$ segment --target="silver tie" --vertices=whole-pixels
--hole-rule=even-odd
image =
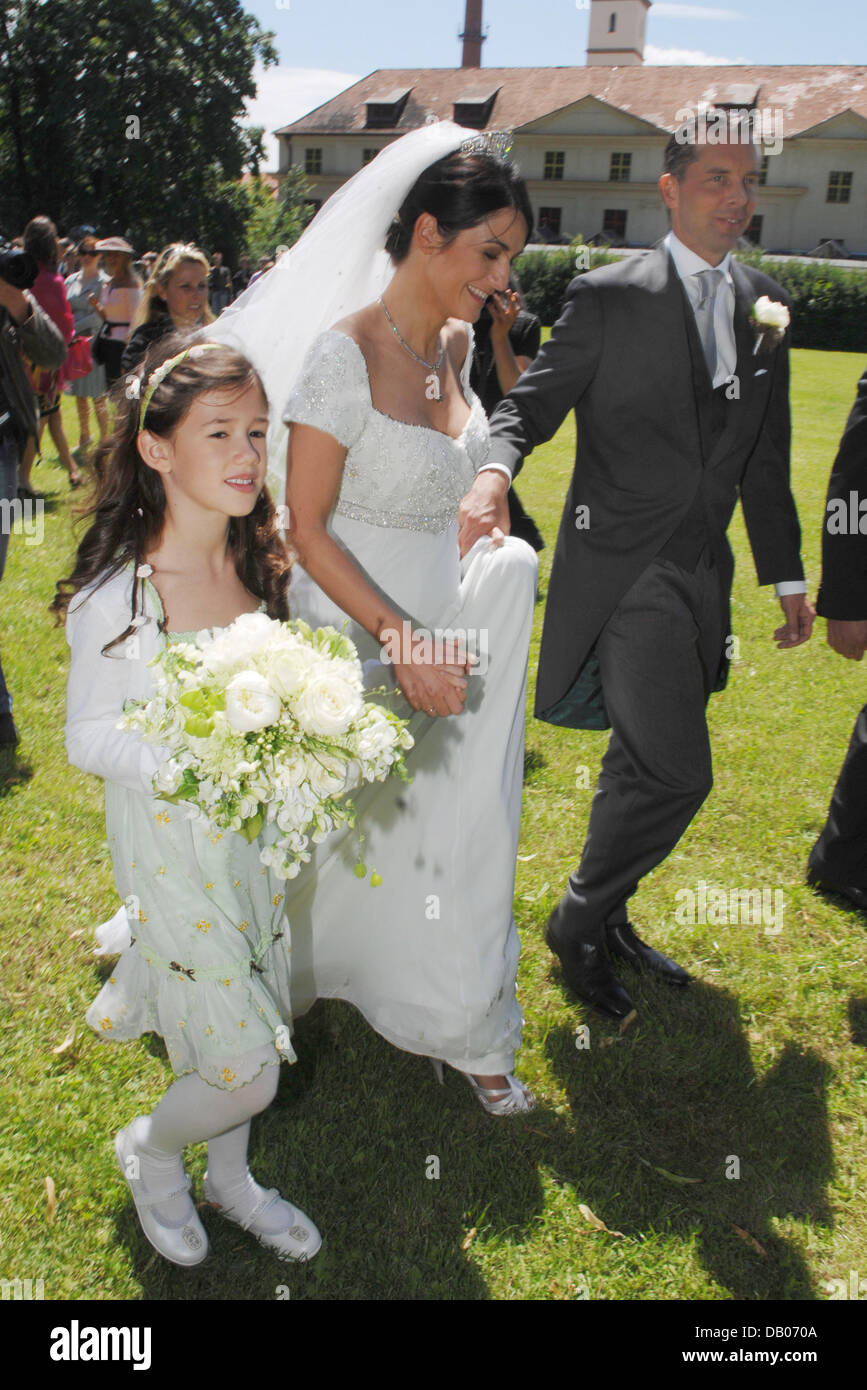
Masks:
[[[714,312],[717,292],[724,278],[723,272],[718,269],[708,269],[697,273],[695,277],[699,283],[701,296],[694,309],[696,322],[711,380],[713,383],[717,365],[717,344],[714,325]]]

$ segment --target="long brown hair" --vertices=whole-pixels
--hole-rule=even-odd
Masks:
[[[57,226],[46,216],[40,215],[31,219],[25,227],[23,235],[23,249],[33,255],[40,266],[47,266],[52,273],[56,273],[58,266]]]
[[[174,333],[153,344],[139,369],[122,379],[114,431],[98,448],[94,461],[96,496],[84,513],[91,525],[80,542],[72,574],[58,582],[50,608],[61,621],[73,597],[86,586],[100,587],[127,566],[139,567],[161,539],[165,523],[166,497],[161,476],[141,459],[137,447],[140,407],[149,379],[160,364],[196,342],[203,335]],[[222,345],[177,364],[152,393],[147,412],[147,429],[158,436],[169,438],[185,418],[194,400],[204,392],[234,390],[239,394],[254,384],[263,387],[252,364],[236,350]],[[239,579],[251,593],[265,600],[269,617],[288,618],[287,588],[290,562],[278,530],[276,510],[267,489],[263,488],[250,515],[228,519],[228,543]],[[134,584],[128,628],[105,645],[104,652],[132,634],[140,608],[142,585]]]

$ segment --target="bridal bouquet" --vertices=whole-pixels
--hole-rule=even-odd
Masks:
[[[198,633],[194,641],[169,643],[152,662],[156,687],[150,700],[128,704],[118,727],[139,732],[145,740],[168,747],[169,755],[154,775],[154,793],[164,801],[189,803],[195,815],[216,829],[240,832],[251,843],[268,824],[277,825],[259,854],[280,878],[294,878],[310,857],[309,842],[320,842],[341,823],[354,823],[354,808],[346,795],[364,782],[383,781],[393,771],[407,779],[403,753],[414,744],[403,719],[362,696],[362,668],[353,642],[330,626],[314,631],[302,621],[284,622],[256,613],[243,615],[226,628]]]

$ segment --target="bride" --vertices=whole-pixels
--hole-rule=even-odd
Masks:
[[[286,487],[290,542],[298,558],[289,592],[292,617],[345,628],[356,643],[371,686],[390,686],[395,705],[412,708],[411,783],[367,787],[357,799],[364,858],[377,876],[365,884],[354,874],[358,845],[351,836],[331,837],[287,890],[295,1013],[319,997],[339,997],[355,1004],[379,1033],[402,1049],[431,1057],[441,1079],[443,1061],[465,1075],[485,1110],[497,1116],[529,1110],[534,1098],[511,1073],[523,1023],[514,990],[520,944],[511,912],[520,817],[527,654],[535,598],[536,557],[524,542],[495,532],[459,554],[457,508],[488,453],[487,417],[469,385],[473,324],[489,294],[507,289],[511,264],[528,237],[533,217],[524,185],[511,165],[479,146],[478,135],[446,122],[426,126],[388,147],[330,199],[296,246],[208,332],[240,345],[261,369],[271,401],[286,402],[282,422],[289,427]],[[283,430],[274,445],[285,456]]]

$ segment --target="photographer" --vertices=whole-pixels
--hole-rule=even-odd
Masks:
[[[17,500],[18,466],[21,448],[28,437],[37,435],[38,423],[34,399],[21,356],[22,351],[36,365],[53,369],[61,366],[67,354],[63,336],[28,292],[16,286],[5,277],[13,273],[9,262],[21,264],[19,257],[0,252],[0,503],[4,503],[0,520],[0,579],[3,573],[14,507]],[[11,713],[11,699],[0,664],[0,745],[17,744],[18,737]]]

